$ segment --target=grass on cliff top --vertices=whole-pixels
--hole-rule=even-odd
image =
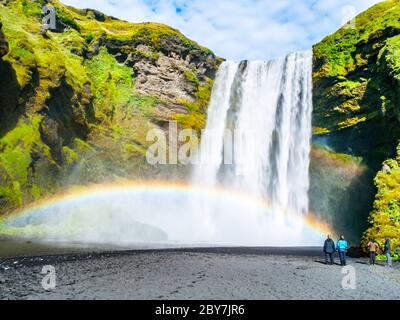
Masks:
[[[2,205],[6,202],[6,210],[20,206],[25,203],[41,197],[49,192],[54,192],[56,181],[51,181],[53,173],[57,171],[64,162],[70,168],[80,160],[78,151],[82,148],[76,145],[62,146],[63,161],[56,163],[48,146],[43,142],[40,130],[42,119],[38,112],[47,110],[46,103],[50,97],[50,92],[60,86],[61,79],[65,79],[74,95],[71,105],[75,113],[82,109],[88,98],[87,88],[91,85],[93,101],[98,121],[91,123],[93,136],[102,132],[112,137],[109,155],[118,155],[119,144],[127,155],[136,154],[142,150],[138,144],[145,140],[138,121],[147,122],[143,117],[151,115],[156,99],[135,93],[132,69],[118,63],[112,55],[104,48],[90,60],[85,59],[82,54],[87,48],[87,37],[74,27],[74,18],[64,6],[57,2],[52,2],[61,8],[57,13],[65,24],[72,26],[63,32],[48,32],[46,36],[40,34],[41,9],[42,1],[29,1],[17,0],[0,3],[0,17],[6,39],[9,43],[10,51],[3,59],[9,62],[15,72],[18,83],[21,88],[32,87],[34,93],[26,105],[26,114],[22,116],[16,127],[0,139],[0,197]],[[102,121],[101,113],[110,113],[106,117],[106,121]],[[118,117],[118,126],[113,120],[113,116]]]
[[[2,58],[10,64],[10,69],[15,73],[21,104],[25,107],[18,123],[0,139],[0,214],[55,192],[65,183],[86,184],[142,171],[147,146],[146,133],[157,125],[151,121],[157,103],[164,103],[155,97],[141,94],[135,90],[133,69],[117,61],[116,52],[111,52],[114,44],[123,54],[136,53],[136,45],[140,43],[146,44],[152,50],[141,53],[157,60],[158,49],[167,50],[169,45],[181,46],[186,50],[200,50],[201,55],[212,54],[209,50],[188,39],[178,31],[163,24],[149,23],[133,24],[106,16],[92,10],[80,10],[68,7],[55,0],[49,2],[56,8],[58,31],[41,34],[42,7],[46,0],[8,0],[0,2],[0,20],[2,20],[5,37],[9,44],[9,53]],[[211,80],[204,83],[198,80],[194,73],[186,72],[186,76],[197,89],[195,102],[185,102],[189,113],[179,119],[182,126],[203,129],[205,120],[205,107],[208,102],[212,85]],[[88,132],[84,142],[73,135],[67,141],[58,135],[65,120],[86,128]],[[44,134],[50,134],[60,145],[59,149],[52,144],[46,145]],[[49,119],[54,115],[55,130],[50,132]],[[95,117],[90,116],[88,110],[94,110]],[[16,109],[13,104],[9,109]],[[78,135],[82,132],[72,132]]]
[[[162,43],[169,43],[171,39],[176,39],[186,47],[200,50],[206,54],[213,54],[210,50],[185,37],[180,31],[160,23],[131,23],[103,15],[105,21],[100,21],[93,15],[93,11],[78,10],[64,5],[57,0],[52,0],[48,2],[56,8],[57,22],[70,28],[67,32],[57,34],[52,32],[48,33],[49,39],[44,38],[39,34],[40,30],[42,1],[14,0],[0,4],[0,18],[4,23],[4,31],[11,48],[9,56],[17,61],[18,74],[21,85],[29,81],[29,72],[25,66],[31,66],[35,63],[42,65],[48,63],[51,69],[48,75],[52,75],[59,67],[69,69],[74,78],[82,79],[83,75],[79,66],[82,62],[72,55],[60,53],[59,59],[45,60],[48,56],[46,48],[52,50],[61,48],[51,48],[53,39],[57,40],[68,53],[82,53],[82,49],[93,41],[105,35],[110,41],[122,41],[136,43],[145,43],[154,51],[159,50]],[[41,56],[43,61],[33,61]]]
[[[371,38],[377,38],[382,35],[382,31],[386,29],[400,29],[400,0],[389,0],[378,4],[357,16],[355,20],[355,28],[349,28],[343,27],[333,34],[326,37],[321,42],[314,46],[314,55],[316,59],[324,62],[320,69],[316,74],[318,76],[344,76],[355,69],[357,65],[363,62],[361,56],[354,55],[358,44],[365,43]]]
[[[40,35],[40,19],[35,15],[31,16],[23,14],[19,11],[24,11],[24,1],[15,1],[9,6],[4,6],[0,4],[0,18],[3,23],[3,30],[10,47],[10,52],[4,59],[9,61],[16,72],[17,78],[20,86],[23,87],[32,80],[32,70],[37,69],[42,80],[39,85],[35,96],[37,106],[43,104],[48,95],[49,90],[54,84],[58,84],[62,76],[66,75],[67,82],[75,88],[81,87],[89,81],[85,71],[82,65],[83,59],[76,55],[71,54],[67,47],[60,45],[60,34],[50,33],[47,38]],[[40,4],[28,2],[29,7],[35,8]]]
[[[84,60],[83,53],[87,49],[87,34],[92,34],[91,30],[85,30],[84,26],[87,24],[104,31],[105,26],[115,23],[119,34],[136,27],[126,22],[107,17],[104,23],[99,22],[90,15],[80,15],[78,10],[65,6],[58,1],[50,1],[57,9],[57,18],[61,19],[63,23],[72,27],[61,33],[53,32],[48,32],[46,37],[40,36],[41,1],[34,2],[21,0],[9,1],[6,6],[0,4],[0,18],[3,22],[3,30],[10,47],[10,53],[4,58],[11,63],[15,71],[19,85],[23,87],[33,80],[33,69],[37,69],[40,77],[40,83],[36,90],[34,106],[44,105],[45,101],[49,96],[49,89],[59,84],[61,78],[65,76],[67,83],[72,86],[75,92],[80,92],[86,84],[91,83],[97,106],[99,110],[110,114],[109,110],[103,110],[107,108],[114,110],[124,107],[129,110],[132,105],[149,115],[155,102],[153,97],[143,97],[134,93],[134,81],[131,68],[119,64],[112,55],[108,54],[104,47],[92,60]],[[148,28],[156,27],[150,24]],[[74,29],[75,24],[80,28]],[[164,30],[162,25],[159,30]],[[165,30],[169,29],[165,25]]]
[[[134,40],[146,43],[155,50],[159,49],[162,39],[173,37],[180,40],[186,47],[197,49],[211,55],[212,51],[187,38],[178,30],[161,23],[146,22],[144,23],[131,23],[101,14],[101,19],[96,19],[93,9],[87,11],[77,9],[64,5],[57,0],[50,0],[51,4],[57,9],[57,12],[62,14],[62,19],[74,22],[81,33],[85,35],[91,39],[105,34],[107,38],[119,41],[127,41]]]
[[[316,88],[314,96],[314,118],[315,134],[321,134],[358,126],[367,121],[379,121],[394,122],[391,120],[400,115],[397,106],[398,85],[394,84],[400,79],[400,0],[389,0],[375,5],[355,18],[355,28],[344,27],[324,39],[314,47],[314,70],[313,75]],[[396,136],[398,129],[394,126],[387,125],[387,131],[391,130],[391,135]]]

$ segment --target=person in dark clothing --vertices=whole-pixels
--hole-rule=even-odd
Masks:
[[[385,239],[384,252],[386,256],[387,260],[387,267],[392,267],[392,262],[390,246],[390,240],[387,236]]]
[[[336,250],[335,249],[335,245],[334,241],[330,238],[330,235],[327,235],[327,238],[324,243],[323,251],[325,254],[325,263],[328,264],[328,256],[329,258],[329,264],[332,265],[334,264],[334,256],[333,256]]]

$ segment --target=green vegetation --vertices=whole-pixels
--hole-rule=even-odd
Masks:
[[[87,61],[87,67],[92,83],[92,90],[97,108],[97,110],[104,113],[112,120],[116,114],[127,116],[138,110],[143,111],[146,115],[151,116],[152,108],[156,102],[156,98],[143,96],[139,94],[135,94],[133,74],[132,69],[117,62],[114,57],[109,54],[105,48],[101,48],[100,52],[91,60]]]
[[[368,220],[371,227],[364,233],[362,245],[365,250],[368,237],[374,237],[382,247],[385,235],[391,237],[393,248],[400,247],[399,209],[400,189],[399,157],[394,155],[400,136],[400,111],[399,107],[400,97],[400,0],[387,0],[374,6],[356,17],[354,28],[343,27],[314,46],[314,109],[313,122],[315,135],[326,135],[320,140],[332,146],[335,152],[344,153],[358,157],[376,177],[374,181],[378,191]],[[346,214],[363,219],[365,212],[359,213],[352,209]],[[372,208],[372,199],[366,197],[355,202],[365,202],[366,207]],[[375,175],[383,161],[388,158],[392,158],[384,162],[384,167],[389,169]],[[373,187],[372,178],[364,183]]]
[[[362,245],[363,245],[365,249],[369,238],[374,238],[382,248],[383,246],[385,237],[389,237],[391,240],[391,244],[392,248],[399,248],[398,251],[400,251],[400,144],[398,148],[398,153],[396,158],[385,161],[382,171],[378,173],[375,179],[375,184],[378,190],[374,204],[374,208],[370,215],[369,220],[370,225],[369,229],[365,232]]]
[[[63,155],[66,162],[68,166],[72,166],[74,164],[78,161],[78,156],[76,152],[74,150],[69,148],[68,146],[64,146],[63,149]]]
[[[39,129],[42,118],[37,115],[29,118],[21,120],[15,129],[11,131],[2,138],[0,140],[0,198],[6,199],[14,206],[21,206],[24,200],[36,199],[38,195],[42,193],[37,185],[32,184],[33,174],[31,165],[33,160],[32,155],[37,154],[46,162],[50,165],[54,164],[51,159],[50,150],[48,146],[44,144],[41,140]]]
[[[188,113],[186,114],[180,114],[175,116],[175,120],[184,128],[190,128],[195,130],[199,132],[205,127],[206,117],[206,108],[210,100],[212,87],[213,87],[213,81],[209,79],[206,84],[197,88],[196,97],[195,101],[191,102],[186,100],[181,101],[182,104],[186,106]]]
[[[187,78],[187,80],[194,84],[197,88],[200,84],[200,82],[195,74],[191,71],[190,70],[186,70],[184,73],[186,78]]]
[[[330,148],[324,145],[323,145],[315,143],[312,146],[312,152],[314,156],[318,156],[324,159],[324,161],[328,161],[330,160],[334,162],[340,162],[340,166],[351,165],[358,166],[362,164],[362,158],[353,156],[348,154],[336,152]]]
[[[382,53],[386,53],[386,59],[389,70],[391,76],[398,81],[400,81],[400,35],[388,39],[386,42],[386,45],[382,52]]]
[[[381,2],[368,10],[357,16],[355,20],[355,29],[350,26],[345,26],[333,34],[327,37],[321,42],[314,47],[314,51],[315,59],[319,62],[324,61],[322,65],[318,66],[316,72],[318,77],[325,76],[335,77],[338,76],[346,76],[351,72],[361,65],[368,63],[368,51],[359,52],[357,45],[365,45],[381,37],[384,33],[394,29],[400,29],[400,22],[398,18],[400,13],[399,0],[390,0]]]
[[[220,60],[215,57],[212,52],[187,38],[177,30],[159,23],[145,23],[133,24],[110,17],[93,10],[81,10],[66,6],[56,0],[8,0],[0,3],[0,38],[0,63],[7,72],[0,75],[11,88],[0,88],[0,101],[7,104],[1,108],[7,118],[0,117],[0,189],[0,215],[72,185],[106,181],[120,178],[141,177],[158,169],[148,167],[145,160],[147,146],[146,135],[149,129],[158,128],[157,106],[167,109],[170,105],[159,97],[136,89],[135,62],[149,63],[155,67],[161,55],[175,52],[178,56],[190,53],[196,61],[203,61],[216,69]],[[178,118],[184,127],[202,129],[212,84],[210,79],[199,75],[194,62],[181,71],[197,94],[193,102],[181,101],[182,105],[187,107],[189,114],[182,115],[165,112],[170,119]],[[41,29],[42,7],[46,2],[56,8],[57,31],[47,31],[44,35]],[[4,46],[3,33],[9,47]],[[179,101],[170,103],[175,106]]]
[[[400,22],[398,18],[400,14],[400,0],[389,0],[378,4],[356,17],[354,28],[345,26],[319,43],[314,46],[314,110],[314,120],[315,126],[325,128],[330,131],[362,126],[365,120],[379,119],[383,116],[389,117],[394,113],[398,113],[395,106],[397,90],[393,90],[393,79],[399,80],[399,44]],[[382,104],[385,99],[386,105]]]

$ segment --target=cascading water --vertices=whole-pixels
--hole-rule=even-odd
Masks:
[[[309,159],[311,135],[312,95],[312,52],[300,52],[291,54],[281,59],[264,62],[258,61],[224,62],[218,72],[208,113],[207,125],[202,137],[200,152],[200,164],[195,167],[193,184],[212,187],[220,185],[269,201],[269,210],[242,211],[238,209],[232,209],[231,216],[242,215],[244,220],[257,235],[248,235],[247,239],[263,245],[316,244],[315,240],[311,240],[304,228],[304,222],[308,215]],[[217,212],[224,212],[224,207],[212,204],[205,200],[195,204],[197,215],[202,217],[214,231],[219,232],[214,223]]]
[[[286,58],[265,62],[224,62],[218,73],[210,106],[208,119],[201,146],[201,164],[195,168],[195,183],[211,186],[220,184],[237,188],[268,199],[274,210],[280,213],[291,212],[302,216],[308,212],[308,194],[309,181],[308,174],[311,131],[312,95],[311,72],[312,68],[312,57],[310,52],[289,54]]]
[[[133,183],[98,186],[73,192],[66,196],[54,199],[25,211],[0,223],[0,234],[15,235],[54,241],[127,245],[146,243],[152,246],[179,245],[183,246],[212,245],[258,246],[317,245],[322,239],[322,233],[329,229],[315,221],[308,213],[308,174],[311,128],[311,53],[293,53],[285,58],[266,62],[225,62],[221,66],[216,79],[208,112],[207,126],[202,138],[200,154],[200,163],[195,166],[191,185],[175,185],[171,182],[161,183]]]

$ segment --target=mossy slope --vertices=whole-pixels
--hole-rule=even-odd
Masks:
[[[400,0],[390,0],[378,4],[356,17],[355,22],[355,28],[344,27],[314,46],[314,112],[313,123],[316,135],[331,137],[330,142],[333,147],[339,151],[351,152],[368,158],[372,161],[380,162],[390,153],[394,154],[396,142],[400,134],[398,123],[400,118],[399,107],[399,67],[400,41]]]
[[[334,152],[342,153],[361,159],[360,165],[365,166],[375,175],[382,167],[382,162],[390,158],[396,159],[396,149],[400,136],[400,0],[389,0],[375,5],[355,18],[355,28],[343,27],[314,46],[314,110],[313,121],[315,142],[327,146]],[[375,179],[375,185],[378,190],[369,222],[371,226],[364,238],[371,236],[381,243],[384,236],[392,236],[394,246],[399,246],[400,229],[395,223],[396,203],[399,199],[400,184],[396,177],[396,160],[389,160],[391,168],[389,173],[379,173]],[[374,186],[372,176],[357,186],[359,193],[349,201],[358,203],[344,213],[361,225],[367,222],[368,208],[372,209],[373,198],[368,191]],[[361,212],[356,208],[365,208]]]
[[[212,52],[187,38],[178,31],[163,24],[151,23],[133,24],[110,17],[94,10],[80,10],[64,5],[56,0],[47,1],[7,0],[0,3],[0,88],[0,214],[72,185],[150,175],[163,175],[162,169],[148,166],[145,160],[145,152],[149,142],[145,140],[148,129],[163,127],[166,121],[176,119],[184,125],[198,129],[203,123],[205,109],[212,81],[220,61]],[[179,90],[158,95],[148,90],[143,75],[150,66],[157,71],[153,77],[162,85],[163,61],[178,65],[174,84]],[[44,32],[41,25],[42,7],[47,4],[56,8],[56,29]],[[142,84],[141,90],[137,89],[139,76]]]
[[[397,151],[397,156],[396,158],[385,161],[383,170],[378,173],[375,179],[375,184],[378,189],[374,204],[374,208],[369,217],[370,228],[365,232],[362,243],[365,250],[370,237],[376,239],[383,249],[385,237],[389,237],[391,240],[392,249],[400,248],[400,145]]]

